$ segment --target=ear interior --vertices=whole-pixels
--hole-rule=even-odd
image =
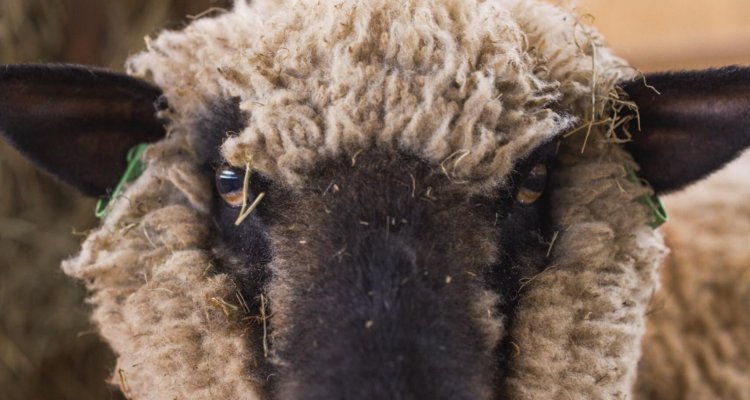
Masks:
[[[735,67],[710,70],[646,75],[646,80],[638,79],[623,85],[623,89],[639,108],[641,132],[631,123],[632,141],[626,145],[641,168],[639,175],[648,180],[657,192],[667,192],[677,190],[714,172],[741,154],[750,144],[750,68]]]
[[[115,186],[126,167],[126,155],[129,149],[139,143],[156,141],[166,134],[163,125],[155,115],[154,103],[161,95],[161,91],[148,83],[123,74],[89,67],[68,65],[12,65],[0,67],[0,133],[23,154],[47,172],[89,196],[103,196]]]

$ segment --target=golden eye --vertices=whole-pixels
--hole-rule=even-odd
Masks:
[[[530,205],[536,202],[542,195],[546,187],[547,177],[547,168],[545,164],[541,163],[534,166],[534,167],[521,185],[516,195],[516,200],[523,205]]]
[[[216,169],[215,182],[218,193],[227,204],[233,207],[242,207],[245,194],[243,188],[245,172],[246,171],[227,166]]]

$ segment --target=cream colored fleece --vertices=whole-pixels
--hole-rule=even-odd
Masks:
[[[87,238],[79,255],[63,264],[65,273],[84,280],[92,294],[89,300],[96,306],[93,317],[101,333],[117,354],[117,363],[112,380],[129,399],[254,399],[254,385],[246,371],[256,356],[247,352],[235,285],[224,275],[212,273],[210,250],[206,248],[209,219],[207,212],[211,190],[207,182],[198,178],[196,160],[183,150],[187,145],[183,135],[176,135],[150,147],[146,155],[150,167],[115,205],[101,227]]]
[[[241,108],[252,115],[248,126],[237,138],[229,138],[223,146],[227,159],[241,167],[251,157],[255,170],[296,185],[319,159],[372,146],[395,148],[445,166],[455,180],[469,182],[480,188],[497,184],[507,175],[515,160],[572,124],[572,116],[552,110],[551,105],[562,97],[558,81],[547,79],[541,48],[534,52],[515,15],[513,2],[501,1],[475,2],[374,0],[361,2],[292,2],[281,9],[285,11],[259,15],[258,8],[270,7],[261,3],[252,7],[239,3],[234,11],[216,18],[197,21],[182,32],[165,33],[151,43],[151,51],[131,59],[130,70],[139,76],[151,72],[157,82],[166,89],[182,121],[194,117],[208,100],[217,97],[240,97]]]
[[[218,97],[238,97],[249,116],[247,128],[224,143],[223,152],[229,161],[240,166],[252,159],[254,169],[294,188],[321,159],[373,146],[416,155],[446,172],[467,194],[487,190],[501,184],[514,163],[537,145],[583,121],[608,117],[608,104],[617,82],[632,75],[630,68],[606,49],[598,35],[567,12],[537,0],[444,1],[440,0],[377,0],[332,2],[302,0],[279,4],[269,1],[239,2],[231,12],[196,21],[180,32],[164,32],[128,64],[132,74],[151,77],[163,89],[173,107],[171,136],[148,151],[149,169],[116,204],[101,228],[87,239],[81,254],[65,263],[65,272],[87,281],[96,310],[94,320],[119,356],[115,379],[136,399],[254,398],[256,355],[248,350],[233,285],[226,276],[212,272],[207,256],[208,188],[196,172],[191,124],[205,112],[207,102]],[[514,398],[630,398],[632,393],[648,301],[657,286],[657,267],[664,253],[661,237],[646,226],[648,211],[638,200],[647,190],[627,180],[625,167],[635,168],[629,156],[595,127],[587,138],[585,129],[563,142],[560,152],[561,168],[553,185],[553,217],[561,229],[547,270],[529,283],[519,306],[512,339],[519,347],[505,390]]]

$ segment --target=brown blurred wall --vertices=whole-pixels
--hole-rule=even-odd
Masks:
[[[609,45],[635,66],[644,71],[669,70],[739,64],[750,65],[750,0],[581,0],[576,3],[581,14],[590,13],[593,17],[593,23],[605,36]]]
[[[92,200],[83,198],[37,171],[0,140],[0,400],[54,399],[59,400],[120,399],[117,391],[104,382],[112,373],[113,357],[108,347],[101,342],[88,321],[88,311],[83,301],[83,287],[63,275],[59,269],[60,260],[77,252],[82,232],[95,225]],[[126,56],[143,47],[143,37],[164,26],[177,27],[185,23],[187,15],[195,15],[213,6],[226,6],[226,0],[0,0],[0,64],[27,62],[67,62],[99,65],[120,69]]]

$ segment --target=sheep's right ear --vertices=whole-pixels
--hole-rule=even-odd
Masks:
[[[102,196],[115,187],[126,168],[126,156],[130,148],[139,143],[156,141],[165,135],[164,125],[157,119],[154,104],[161,94],[159,89],[143,81],[120,73],[74,65],[0,65],[0,134],[24,155],[44,170],[89,196]]]
[[[632,141],[625,145],[640,167],[639,176],[647,180],[658,194],[678,190],[709,175],[737,157],[750,146],[750,67],[731,66],[718,69],[669,73],[648,74],[646,78],[625,82],[622,87],[629,99],[637,104],[640,117],[640,133],[635,119],[631,122]]]

